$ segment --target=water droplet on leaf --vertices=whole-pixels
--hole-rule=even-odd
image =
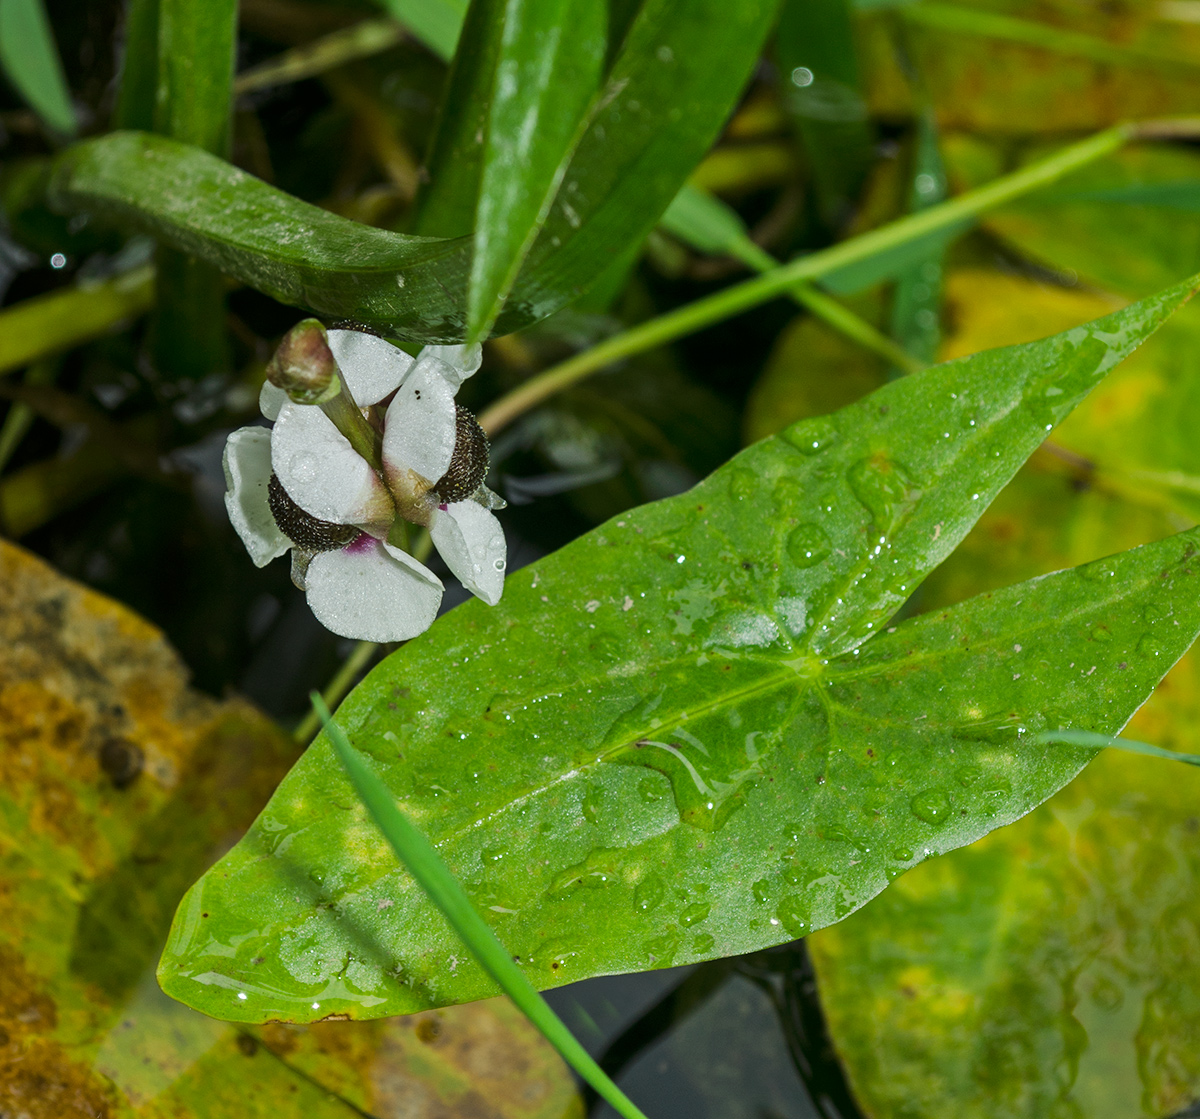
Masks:
[[[802,568],[812,567],[826,559],[830,553],[832,545],[827,533],[816,523],[806,523],[798,526],[790,533],[787,542],[788,554],[793,563]]]
[[[934,787],[923,791],[912,798],[910,803],[913,814],[923,821],[938,826],[943,825],[950,816],[951,808],[950,798],[945,790],[938,787]]]

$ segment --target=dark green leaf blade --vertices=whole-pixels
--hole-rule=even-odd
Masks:
[[[489,92],[489,109],[475,227],[475,244],[468,294],[468,340],[485,337],[497,316],[554,198],[587,107],[596,91],[606,45],[606,6],[603,0],[506,0],[497,29],[500,38],[493,86]]]
[[[641,243],[705,153],[734,106],[755,63],[774,16],[779,0],[747,0],[734,6],[719,0],[645,0],[631,25],[603,88],[600,102],[564,174],[561,187],[515,287],[509,303],[540,305],[557,292],[573,291],[572,299],[583,293],[618,251]]]
[[[62,209],[82,208],[105,213],[208,262],[279,300],[337,318],[350,318],[424,341],[456,341],[463,337],[466,277],[470,258],[470,239],[442,240],[401,235],[354,222],[297,199],[196,148],[166,138],[135,132],[118,132],[73,146],[58,158],[49,192],[51,203]]]
[[[19,93],[51,129],[63,136],[73,136],[77,130],[77,123],[61,61],[42,0],[0,0],[0,61],[7,76]]]
[[[512,578],[499,607],[463,606],[379,666],[343,706],[338,721],[431,840],[537,985],[750,950],[841,918],[926,852],[946,851],[1026,812],[1073,776],[1093,752],[1025,745],[1017,727],[1118,730],[1200,627],[1194,533],[968,603],[868,640],[923,576],[944,557],[1058,418],[1191,292],[1188,285],[1045,341],[965,358],[888,385],[861,403],[754,445],[687,494],[631,511]],[[487,978],[453,954],[452,937],[367,826],[327,745],[317,742],[287,779],[255,828],[184,900],[159,975],[169,993],[216,1016],[311,1018],[310,1006],[368,1017],[488,994]],[[946,760],[986,777],[960,794]],[[1175,611],[1143,641],[1146,608]]]

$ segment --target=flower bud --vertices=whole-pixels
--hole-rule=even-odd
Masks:
[[[292,401],[299,404],[321,404],[338,395],[340,388],[337,363],[328,345],[325,328],[316,319],[306,319],[296,325],[285,335],[267,367],[266,376],[272,384],[286,391]]]

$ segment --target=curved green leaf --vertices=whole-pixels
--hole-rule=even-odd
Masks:
[[[498,49],[493,83],[488,93],[488,113],[480,188],[476,210],[474,251],[468,296],[468,339],[486,336],[496,318],[554,198],[586,108],[595,93],[606,46],[606,6],[603,0],[508,0],[497,14]]]
[[[717,136],[750,74],[772,22],[779,0],[745,0],[733,6],[722,0],[645,0],[627,33],[601,93],[601,101],[563,177],[561,186],[508,305],[525,298],[537,304],[570,288],[574,298],[584,292],[620,250],[642,242]]]
[[[136,132],[117,132],[73,146],[57,159],[48,192],[51,203],[62,210],[82,208],[107,213],[217,267],[277,299],[333,317],[378,324],[416,339],[450,341],[462,338],[466,275],[470,256],[470,239],[442,240],[404,236],[354,222],[297,199],[196,148],[162,137]]]
[[[281,300],[335,318],[350,318],[420,342],[454,342],[464,338],[471,239],[403,236],[352,222],[295,199],[211,156],[160,137],[118,132],[74,146],[58,158],[48,194],[56,208],[109,214]],[[743,86],[769,25],[776,0],[749,0],[730,11],[722,0],[648,0],[630,31],[605,88],[601,102],[563,177],[563,184],[494,329],[502,335],[545,317],[581,295],[621,247],[636,244],[646,235],[711,142]]]
[[[960,846],[1023,814],[1076,774],[1093,752],[1024,744],[1017,728],[1117,730],[1200,629],[1195,532],[876,633],[926,574],[948,554],[1020,464],[1100,377],[1157,326],[1192,290],[1185,286],[1045,341],[960,359],[892,384],[833,416],[804,422],[750,448],[687,494],[634,510],[512,577],[499,607],[462,606],[377,668],[341,708],[339,723],[457,875],[536,985],[745,951],[839,920],[924,857]],[[159,973],[170,994],[213,1015],[246,1020],[313,1017],[312,1005],[362,1018],[481,996],[492,988],[370,826],[327,744],[318,740],[288,777],[250,834],[184,898]],[[1143,612],[1175,609],[1162,625]]]
[[[0,62],[6,75],[22,97],[52,130],[66,136],[73,136],[77,130],[77,123],[61,62],[42,0],[0,0]]]

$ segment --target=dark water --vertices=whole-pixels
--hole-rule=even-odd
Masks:
[[[665,1119],[861,1119],[827,1035],[812,970],[803,940],[778,948],[728,960],[648,973],[595,978],[547,993],[547,999],[599,1063],[646,1113]],[[613,1119],[617,1114],[610,1106],[588,1094],[590,1117]]]

